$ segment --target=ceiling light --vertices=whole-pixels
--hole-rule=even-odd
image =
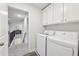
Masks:
[[[17,14],[17,18],[18,17],[22,18],[23,16],[19,14]]]
[[[0,14],[8,15],[8,12],[6,11],[0,10]]]

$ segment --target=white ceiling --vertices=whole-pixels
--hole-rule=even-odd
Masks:
[[[38,8],[42,9],[47,5],[50,3],[28,3]]]
[[[19,22],[23,21],[25,16],[27,12],[22,10],[17,9],[9,6],[8,8],[8,12],[9,24],[14,22],[18,22],[21,21]],[[31,4],[33,6],[35,6],[37,8],[42,9],[47,5],[50,3],[28,3]]]
[[[9,6],[8,8],[8,12],[9,24],[15,22],[19,22],[24,21],[25,15],[26,17],[27,12],[14,8]]]

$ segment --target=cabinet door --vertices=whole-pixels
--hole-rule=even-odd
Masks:
[[[53,4],[52,4],[48,6],[47,9],[47,23],[48,25],[53,24],[54,17],[54,13]]]
[[[8,7],[7,4],[1,3],[0,4],[0,56],[3,56],[8,55],[8,10],[7,12]]]
[[[47,56],[70,56],[74,55],[73,52],[72,48],[68,48],[58,44],[53,42],[49,40],[47,40]]]
[[[63,3],[54,3],[54,23],[60,23],[64,22],[64,19],[63,16],[64,18],[63,13],[64,15],[63,11],[64,11],[63,7]]]
[[[48,7],[43,10],[43,25],[49,25],[53,23],[53,4],[49,5]]]
[[[6,34],[8,31],[8,13],[7,8],[8,10],[7,4],[2,4],[4,3],[0,4],[0,36]]]
[[[79,3],[65,3],[64,6],[64,19],[67,23],[68,20],[68,22],[79,21]]]
[[[43,25],[47,25],[47,9],[44,9],[42,12],[42,17],[43,15],[42,19],[43,17]]]

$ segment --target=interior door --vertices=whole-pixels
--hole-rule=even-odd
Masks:
[[[4,4],[5,3],[0,3],[0,56],[3,56],[8,55],[8,11],[7,13],[8,9],[6,8],[8,8],[6,3]]]
[[[28,15],[26,15],[24,19],[24,33],[25,37],[23,38],[24,40],[24,44],[25,42],[28,46],[29,43],[27,42],[29,42],[28,37],[28,27],[29,29],[28,25],[29,27],[28,22],[29,24],[28,19]]]

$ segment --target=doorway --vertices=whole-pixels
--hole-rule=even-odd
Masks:
[[[28,37],[29,33],[28,29],[29,25],[28,18],[28,12],[27,12],[23,10],[21,10],[17,8],[11,7],[13,6],[8,6],[8,30],[9,28],[8,33],[9,38],[8,43],[8,52],[9,56],[20,56],[21,54],[21,56],[27,53],[28,51],[28,46],[29,42]]]

